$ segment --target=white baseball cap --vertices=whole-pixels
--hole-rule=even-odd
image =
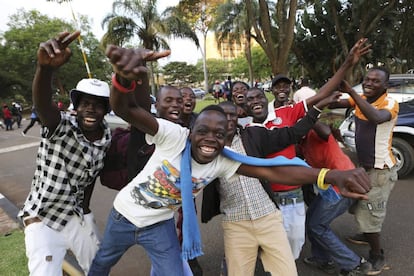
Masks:
[[[108,113],[110,111],[109,104],[109,100],[110,90],[109,85],[105,82],[97,79],[91,78],[89,79],[83,79],[79,81],[75,89],[70,90],[70,97],[74,107],[74,109],[77,109],[77,106],[79,101],[79,97],[81,93],[100,97],[104,98],[107,102],[108,109]]]

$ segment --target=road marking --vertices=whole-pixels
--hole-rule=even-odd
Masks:
[[[30,143],[14,146],[9,147],[1,149],[0,150],[0,154],[20,150],[37,146],[39,146],[39,143],[41,142],[34,142]]]

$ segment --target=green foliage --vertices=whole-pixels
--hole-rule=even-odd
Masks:
[[[0,236],[0,275],[30,275],[27,267],[27,258],[25,254],[24,235],[23,230],[17,230],[7,235]]]
[[[372,45],[372,53],[364,59],[354,70],[352,75],[347,78],[352,83],[358,82],[365,73],[365,64],[370,63],[375,65],[382,63],[394,73],[404,73],[409,69],[414,67],[414,52],[412,51],[413,39],[412,35],[414,23],[413,11],[414,1],[378,0],[380,1],[312,1],[312,8],[305,9],[296,26],[297,31],[293,50],[298,60],[303,66],[314,83],[321,85],[335,72],[354,43],[361,37],[367,37]]]
[[[40,43],[54,37],[64,30],[74,30],[71,24],[56,18],[50,18],[34,10],[31,11],[19,10],[15,14],[11,15],[8,24],[9,30],[5,31],[1,38],[3,42],[0,46],[0,54],[2,57],[0,60],[0,91],[2,91],[2,98],[9,99],[13,99],[17,95],[22,95],[27,102],[31,103],[31,87],[32,81],[36,67],[36,55],[39,44]],[[54,85],[57,93],[67,96],[68,91],[74,87],[80,79],[88,77],[81,51],[77,43],[72,43],[70,47],[72,51],[72,59],[55,73]],[[83,25],[84,32],[82,33],[83,43],[87,57],[88,62],[93,76],[104,80],[109,78],[111,67],[106,61],[103,51],[99,46],[99,42],[94,38],[89,25]]]
[[[267,57],[262,48],[258,46],[252,48],[252,54],[253,74],[257,79],[262,80],[266,80],[270,79],[271,73],[271,67]],[[248,63],[244,56],[241,55],[235,59],[231,61],[231,75],[239,79],[245,79],[249,77],[249,72]]]
[[[165,81],[169,84],[178,84],[181,86],[186,85],[190,85],[201,81],[202,71],[198,71],[199,69],[194,65],[188,64],[185,62],[171,62],[163,67],[163,72]]]
[[[229,69],[229,65],[226,61],[217,59],[207,59],[208,77],[213,82],[216,80],[222,81],[226,79],[228,75]],[[199,71],[203,72],[203,65],[202,61],[199,61],[196,65]]]

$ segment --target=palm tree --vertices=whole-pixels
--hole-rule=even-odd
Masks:
[[[173,16],[169,13],[165,13],[161,15],[157,13],[157,0],[151,0],[146,1],[136,0],[115,0],[112,7],[112,12],[105,17],[102,22],[102,27],[107,26],[108,30],[104,35],[102,39],[102,43],[105,48],[107,44],[115,44],[121,46],[133,42],[133,38],[138,38],[140,45],[145,48],[157,51],[170,48],[166,40],[171,37],[188,38],[194,42],[199,47],[198,37],[191,29],[187,23],[183,22],[180,18]],[[152,92],[154,95],[156,90],[152,64],[150,62],[152,86]]]
[[[229,43],[231,44],[236,43],[239,45],[244,44],[244,51],[245,57],[248,63],[249,71],[249,79],[252,86],[254,78],[253,74],[253,70],[251,48],[251,40],[252,36],[251,32],[252,26],[250,17],[247,16],[246,6],[244,1],[237,2],[229,0],[218,7],[217,14],[213,26],[215,32],[218,48],[220,48],[223,43]]]

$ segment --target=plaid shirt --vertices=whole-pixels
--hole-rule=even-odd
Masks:
[[[54,133],[48,138],[49,131],[46,127],[42,129],[42,139],[40,143],[36,160],[36,170],[32,182],[31,190],[21,211],[18,216],[22,217],[26,214],[40,217],[44,223],[54,230],[61,231],[67,223],[71,216],[75,214],[83,218],[83,212],[82,205],[84,197],[84,191],[85,187],[93,183],[99,172],[103,166],[103,160],[111,140],[111,134],[107,123],[103,121],[104,134],[102,139],[90,143],[83,134],[79,127],[75,116],[71,116],[62,112],[62,118]]]
[[[224,215],[223,221],[233,221],[254,220],[267,215],[276,211],[277,209],[275,205],[272,201],[269,196],[263,188],[261,182],[256,178],[248,177],[240,175],[236,175],[227,180],[220,178],[219,192],[220,194],[220,208]],[[234,151],[242,154],[246,154],[240,135],[236,134],[233,139],[231,147]]]

